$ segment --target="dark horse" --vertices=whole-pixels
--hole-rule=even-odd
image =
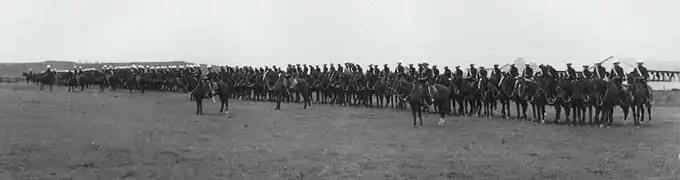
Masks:
[[[294,78],[290,80],[281,73],[275,74],[277,73],[273,73],[267,72],[263,78],[267,85],[269,91],[273,91],[276,97],[276,108],[277,110],[281,108],[281,102],[284,96],[290,94],[289,90],[295,92],[300,93],[303,97],[303,108],[307,109],[306,108],[311,105],[311,96],[309,92],[309,86],[308,82],[304,79],[300,78]]]
[[[440,84],[434,84],[436,85],[428,86],[428,90],[427,93],[431,99],[431,101],[429,101],[434,103],[436,107],[438,115],[440,116],[440,119],[438,125],[443,126],[445,122],[445,118],[446,114],[450,113],[451,109],[451,103],[450,96],[451,92],[449,88],[444,85]]]
[[[419,86],[413,83],[411,83],[405,80],[398,80],[393,82],[392,86],[401,100],[408,102],[411,108],[413,119],[413,124],[414,128],[418,127],[416,119],[417,117],[420,121],[420,126],[423,126],[422,115],[423,105],[423,90],[422,86]]]
[[[216,87],[215,91],[214,91],[220,99],[221,105],[220,112],[224,112],[225,114],[229,114],[229,100],[231,93],[231,87],[229,83],[225,82],[213,82],[213,87]]]
[[[207,93],[212,91],[209,87],[209,82],[203,81],[202,81],[198,83],[198,85],[191,91],[190,95],[191,94],[190,100],[194,100],[196,103],[196,115],[203,115],[203,99],[208,98]]]
[[[630,86],[629,91],[632,96],[631,104],[635,126],[639,127],[641,121],[644,121],[645,109],[647,110],[648,120],[651,125],[652,120],[651,107],[652,109],[651,101],[652,103],[651,89],[646,83],[645,78],[636,77],[629,73],[627,81]]]
[[[290,82],[290,84],[291,90],[298,93],[303,96],[303,104],[304,102],[303,108],[306,109],[307,107],[311,107],[311,95],[308,81],[306,79],[300,78],[294,78],[288,82]]]
[[[504,74],[498,84],[500,94],[499,95],[497,99],[498,100],[500,101],[501,105],[501,118],[505,119],[506,118],[511,118],[510,107],[510,101],[512,100],[515,80],[512,76],[508,74]]]
[[[266,73],[264,77],[263,77],[269,91],[273,91],[275,95],[276,99],[276,105],[275,109],[279,110],[281,107],[281,102],[284,95],[284,92],[285,94],[288,86],[289,88],[289,83],[287,79],[285,77],[284,78],[282,73],[277,73],[270,72]]]
[[[55,76],[54,72],[50,71],[48,71],[36,76],[35,77],[35,81],[37,82],[37,86],[38,84],[40,90],[44,90],[44,85],[49,85],[50,91],[51,93],[53,89],[53,85],[55,81]]]
[[[625,91],[617,86],[614,81],[616,81],[619,79],[613,79],[612,81],[606,82],[602,88],[601,83],[599,89],[603,89],[604,94],[600,94],[597,99],[597,106],[601,107],[602,113],[601,122],[600,126],[603,127],[606,125],[607,127],[612,126],[613,122],[614,108],[617,104],[622,108],[624,115],[624,124],[626,123],[628,112],[628,105],[630,102],[630,97],[627,95],[622,95]]]
[[[23,72],[22,75],[25,79],[26,80],[26,84],[30,84],[30,81],[34,81],[36,76],[37,75],[32,72],[29,73]]]

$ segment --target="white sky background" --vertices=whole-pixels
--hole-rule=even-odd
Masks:
[[[532,62],[548,63],[560,66],[568,60],[576,64],[592,63],[612,55],[616,56],[680,62],[680,1],[674,0],[643,1],[639,0],[572,0],[566,1],[538,0],[395,0],[349,0],[82,0],[0,0],[0,62],[18,62],[55,60],[150,61],[186,60],[200,63],[249,65],[309,63],[313,64],[355,62],[364,65],[371,63],[379,64],[416,63],[423,61],[440,65],[463,65],[475,63],[489,66],[494,63],[508,63],[521,56]]]

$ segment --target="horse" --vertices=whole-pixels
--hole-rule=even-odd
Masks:
[[[380,108],[385,107],[385,101],[387,93],[386,78],[387,77],[382,77],[377,80],[376,80],[374,84],[368,86],[369,90],[373,92],[372,94],[375,95],[376,101],[376,106]]]
[[[53,85],[55,81],[55,76],[54,72],[50,71],[48,71],[36,76],[35,75],[35,80],[41,91],[44,90],[44,85],[49,85],[50,91],[51,93],[53,89]]]
[[[77,87],[78,83],[77,75],[73,73],[70,72],[66,74],[65,73],[64,78],[65,80],[64,85],[66,85],[68,89],[68,92],[75,92]]]
[[[306,109],[307,107],[311,107],[311,96],[308,83],[307,80],[300,78],[293,78],[293,79],[288,82],[290,82],[290,86],[292,90],[293,91],[300,94],[302,96],[303,102],[303,109]]]
[[[450,96],[451,92],[449,88],[448,87],[441,84],[437,84],[429,86],[428,85],[428,89],[427,93],[431,99],[430,102],[434,103],[437,110],[437,112],[440,117],[440,119],[438,125],[442,126],[445,124],[445,120],[446,114],[450,113],[451,109],[451,104],[450,106],[451,101]]]
[[[536,81],[533,81],[535,86],[529,86],[534,88],[534,92],[529,101],[532,105],[532,110],[535,120],[536,121],[540,121],[540,123],[545,123],[546,105],[555,105],[555,100],[554,96],[551,100],[551,92],[550,87],[552,83],[553,78],[545,76],[541,77],[540,76],[533,79]]]
[[[559,123],[560,116],[561,114],[561,110],[564,109],[565,113],[565,119],[568,124],[571,120],[572,125],[576,125],[577,122],[581,122],[577,118],[577,111],[580,111],[573,106],[579,105],[581,100],[579,97],[575,97],[579,94],[579,90],[575,83],[571,80],[563,78],[557,80],[555,103],[554,102],[555,113],[555,124]],[[572,111],[572,109],[574,114],[571,116],[573,120],[569,119]]]
[[[281,102],[283,97],[286,92],[287,87],[289,87],[289,83],[287,79],[285,77],[284,78],[282,73],[277,73],[277,74],[269,72],[263,77],[267,85],[268,90],[273,92],[275,95],[276,106],[275,108],[276,110],[280,110],[281,106]]]
[[[76,81],[80,87],[80,90],[81,92],[85,90],[85,88],[90,86],[90,85],[94,83],[94,79],[89,75],[90,74],[85,72],[78,75],[76,75]]]
[[[499,95],[496,100],[499,100],[501,104],[501,118],[504,119],[509,118],[511,117],[510,108],[510,101],[512,100],[514,91],[513,89],[515,81],[514,80],[509,74],[505,74],[500,80],[498,84],[499,90]]]
[[[26,84],[30,84],[30,81],[34,81],[35,79],[36,74],[35,74],[32,72],[29,73],[23,72],[22,75],[25,79],[26,80]]]
[[[576,125],[578,123],[582,126],[586,124],[586,120],[585,115],[587,107],[589,96],[589,88],[588,88],[590,81],[583,79],[574,81],[562,80],[558,81],[558,85],[557,90],[558,95],[557,98],[568,106],[572,113],[572,125]],[[570,113],[566,110],[567,121]],[[589,112],[592,113],[592,109],[589,109]]]
[[[528,118],[526,113],[528,108],[528,104],[536,90],[537,85],[536,84],[533,80],[524,78],[519,78],[515,84],[515,89],[514,93],[513,98],[516,104],[517,115],[517,119],[525,120]]]
[[[630,86],[629,91],[632,97],[631,106],[633,111],[634,125],[639,128],[641,121],[644,121],[645,109],[647,110],[648,120],[651,125],[652,119],[651,108],[652,108],[650,96],[651,92],[649,87],[646,83],[645,79],[634,76],[630,73],[628,76],[628,83]]]
[[[422,116],[423,98],[423,90],[422,86],[419,86],[413,83],[409,82],[405,80],[399,80],[393,82],[392,86],[395,90],[401,100],[408,102],[411,108],[413,119],[413,124],[414,128],[418,127],[416,120],[417,117],[420,121],[420,126],[423,126]]]
[[[190,101],[193,100],[196,102],[196,115],[203,115],[203,99],[208,98],[207,93],[212,91],[209,87],[208,82],[199,82],[195,88],[190,92]]]
[[[496,100],[501,94],[498,89],[494,82],[490,81],[485,81],[491,83],[485,83],[481,86],[484,86],[483,90],[480,95],[481,95],[480,100],[482,108],[483,108],[481,112],[484,115],[489,118],[494,116],[494,105],[496,101]]]
[[[220,100],[220,106],[221,104],[220,112],[224,112],[225,114],[229,114],[229,100],[231,92],[231,87],[229,83],[225,82],[211,82],[213,83],[213,87],[215,87],[214,93],[216,93]]]

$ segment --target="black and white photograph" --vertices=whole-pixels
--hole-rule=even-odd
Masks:
[[[680,180],[680,1],[590,0],[553,1],[539,0],[109,0],[0,0],[0,180]]]

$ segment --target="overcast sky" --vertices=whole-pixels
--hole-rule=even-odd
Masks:
[[[301,63],[341,63],[348,61],[361,63],[394,64],[398,61],[408,64],[426,61],[431,64],[450,65],[474,63],[487,65],[510,62],[520,56],[530,61],[560,65],[567,61],[577,64],[592,63],[612,55],[650,60],[680,60],[680,0],[572,0],[564,1],[528,0],[261,0],[1,0],[0,8],[0,61],[87,60],[118,61],[153,61],[184,60],[202,63],[250,65]]]

